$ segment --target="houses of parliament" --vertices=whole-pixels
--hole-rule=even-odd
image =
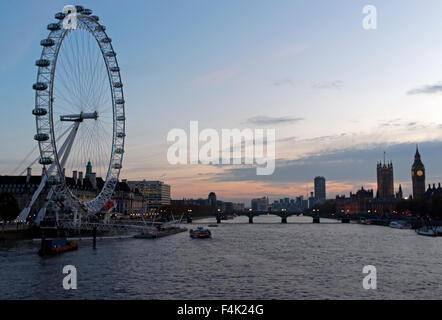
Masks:
[[[427,190],[425,190],[426,186],[426,178],[425,167],[422,161],[418,146],[416,146],[416,151],[411,169],[412,187],[412,195],[410,195],[409,199],[417,199],[421,200],[430,197],[436,193],[442,193],[440,182],[437,188],[434,183],[433,186],[429,185]],[[398,193],[394,194],[393,166],[392,162],[386,164],[384,159],[384,164],[378,162],[377,169],[377,185],[378,189],[376,198],[385,200],[397,198],[398,200],[403,198],[402,189],[400,184]]]
[[[399,185],[398,192],[395,194],[394,185],[394,174],[392,161],[386,162],[384,152],[384,162],[377,162],[377,191],[375,195],[372,189],[368,190],[362,188],[355,193],[350,193],[350,197],[340,196],[336,196],[336,211],[348,214],[364,212],[382,214],[395,212],[397,202],[404,199],[404,197],[401,184]],[[437,185],[429,185],[426,191],[426,172],[422,159],[417,145],[413,163],[411,167],[412,193],[407,199],[427,200],[431,199],[433,195],[438,194],[442,195],[442,188],[440,183]]]

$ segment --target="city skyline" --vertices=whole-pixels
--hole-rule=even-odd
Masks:
[[[119,2],[97,2],[93,5],[117,41],[115,49],[121,58],[122,75],[127,91],[127,145],[122,177],[132,180],[164,180],[173,187],[172,198],[204,196],[208,191],[214,191],[225,199],[235,201],[260,197],[264,195],[274,198],[308,194],[317,175],[326,176],[328,195],[347,193],[363,186],[372,189],[376,183],[376,174],[373,163],[381,159],[384,149],[395,165],[395,190],[401,183],[405,196],[412,194],[410,168],[416,141],[420,145],[429,183],[441,181],[442,137],[438,70],[442,65],[442,49],[427,30],[437,30],[442,24],[436,13],[442,8],[438,1],[431,1],[424,7],[414,3],[373,1],[379,12],[379,28],[374,31],[365,31],[361,26],[363,1],[344,1],[339,4],[282,1],[270,8],[261,1],[255,1],[252,11],[247,1],[227,1],[222,4],[191,1],[181,4],[131,1],[132,11],[120,12],[113,10]],[[11,174],[14,168],[35,145],[32,137],[35,133],[34,119],[30,113],[35,93],[30,88],[35,79],[34,61],[39,57],[39,42],[47,34],[44,22],[54,18],[52,12],[60,11],[65,3],[57,0],[44,8],[30,1],[4,4],[2,20],[10,26],[0,31],[6,46],[15,45],[17,50],[4,49],[4,62],[0,64],[4,79],[0,86],[5,105],[13,106],[9,116],[1,119],[2,148],[11,151],[1,159],[0,170],[3,175]],[[276,128],[277,137],[276,172],[270,177],[259,177],[247,167],[229,166],[171,166],[167,161],[167,132],[175,127],[187,130],[190,120],[199,120],[202,128]],[[20,11],[25,22],[14,20],[6,13]],[[19,39],[11,36],[9,28],[23,32],[24,37]],[[414,26],[408,22],[423,15],[422,23]],[[128,41],[125,36],[129,33],[139,41]]]
[[[279,196],[269,196],[269,194],[261,194],[261,198],[236,198],[230,199],[225,197],[221,194],[219,199],[225,201],[241,201],[248,206],[253,207],[253,200],[257,200],[267,198],[271,202],[286,199],[290,199],[302,197],[307,201],[311,196],[316,204],[320,203],[325,200],[334,200],[338,196],[343,196],[353,193],[360,188],[363,190],[366,189],[376,190],[375,196],[381,198],[393,198],[397,197],[397,191],[406,199],[414,195],[413,186],[413,180],[418,175],[415,171],[420,170],[425,171],[425,164],[422,163],[418,145],[416,145],[416,152],[414,156],[414,161],[411,166],[411,180],[404,185],[409,185],[410,193],[404,193],[402,183],[398,182],[393,183],[394,178],[394,174],[393,170],[394,166],[393,161],[387,160],[385,151],[383,154],[385,159],[377,161],[378,174],[376,183],[371,183],[367,182],[354,190],[349,190],[339,193],[328,193],[325,191],[328,187],[327,181],[326,177],[320,176],[316,176],[312,181],[311,185],[307,185],[305,194],[282,194]],[[183,199],[190,200],[206,199],[206,194],[193,196],[185,195],[179,198],[168,197],[174,200],[179,200]],[[431,181],[427,185],[425,182],[425,172],[423,177],[423,184],[419,183],[419,188],[423,189],[422,194],[430,187],[441,183],[442,182]],[[93,171],[93,166],[89,160],[85,166],[85,178],[88,178],[90,174],[96,175]],[[163,183],[165,182],[144,179],[139,181],[130,181],[122,176],[121,182],[129,182],[133,184],[137,184],[149,182],[158,182]],[[383,168],[387,170],[387,181],[380,177],[385,175],[378,172]],[[73,171],[73,179],[75,180],[78,174],[83,177],[83,171]],[[26,174],[30,175],[33,170],[29,167]],[[207,190],[209,196],[217,193]],[[318,186],[315,188],[315,181],[318,181]],[[170,186],[168,186],[169,190],[169,195],[172,194],[170,190]],[[418,167],[415,166],[418,162]],[[390,186],[383,186],[386,184]],[[98,178],[101,176],[96,176]]]

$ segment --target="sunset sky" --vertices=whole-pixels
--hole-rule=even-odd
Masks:
[[[373,1],[343,0],[337,1],[299,0],[225,0],[149,1],[120,1],[86,1],[78,3],[91,8],[106,27],[118,56],[125,91],[127,118],[127,145],[121,178],[133,179],[162,180],[171,185],[173,198],[204,198],[213,190],[220,199],[239,201],[266,195],[273,199],[307,194],[312,188],[314,176],[323,175],[327,180],[327,197],[356,190],[361,187],[376,188],[376,162],[382,160],[384,149],[394,166],[395,190],[401,182],[406,196],[411,193],[411,166],[417,143],[427,170],[427,184],[442,181],[442,25],[440,0],[414,1]],[[12,174],[18,163],[34,148],[35,120],[31,113],[34,106],[33,84],[37,70],[34,63],[41,53],[40,40],[47,36],[46,24],[54,21],[53,15],[72,2],[56,1],[45,2],[8,0],[3,2],[0,14],[1,28],[0,91],[2,98],[0,175]],[[270,176],[257,176],[255,169],[247,166],[171,165],[167,162],[167,133],[177,127],[189,132],[189,121],[198,121],[201,129],[276,129],[276,172]],[[362,28],[363,7],[367,4],[376,5],[378,14],[378,29],[369,31]],[[35,165],[34,173],[42,170]]]

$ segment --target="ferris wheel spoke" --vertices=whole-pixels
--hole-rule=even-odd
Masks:
[[[75,90],[75,84],[73,80],[72,79],[60,77],[59,79],[60,81],[61,86],[65,89],[68,96],[72,96],[69,102],[72,104],[76,104],[79,108],[79,112],[81,109],[80,98],[78,94]],[[64,70],[65,74],[67,77],[71,76],[64,65],[65,64],[61,64],[62,69]]]
[[[76,90],[79,83],[78,84],[78,80],[77,71],[75,65],[75,53],[73,52],[73,48],[68,41],[71,39],[68,37],[72,35],[72,33],[69,33],[67,38],[64,43],[66,47],[64,51],[63,50],[64,56],[61,57],[66,59],[61,61],[66,61],[67,65],[66,68],[63,63],[62,66],[64,69],[66,77],[67,82],[70,84],[65,86],[69,88],[76,97],[77,101],[78,100],[80,99],[79,94]],[[71,51],[72,55],[69,54]]]

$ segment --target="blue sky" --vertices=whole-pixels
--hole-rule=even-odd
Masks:
[[[3,116],[0,120],[1,146],[5,151],[0,160],[1,174],[9,174],[34,146],[35,123],[31,113],[34,101],[34,93],[31,88],[36,76],[34,62],[40,55],[39,41],[47,35],[46,25],[54,20],[53,15],[67,4],[81,4],[92,9],[106,26],[118,56],[125,88],[127,115],[127,149],[122,177],[153,179],[160,177],[172,185],[173,197],[204,197],[211,191],[216,191],[224,199],[242,199],[266,194],[292,197],[308,188],[315,175],[326,174],[330,176],[331,194],[354,191],[362,182],[375,183],[375,161],[370,170],[366,169],[347,175],[334,175],[333,167],[324,162],[321,166],[293,167],[303,175],[293,174],[293,181],[280,181],[277,174],[263,181],[234,172],[241,169],[186,166],[174,167],[167,163],[167,132],[174,128],[188,129],[190,120],[198,120],[201,128],[233,128],[256,127],[250,120],[255,117],[286,118],[287,122],[273,124],[277,132],[277,158],[289,161],[325,156],[335,151],[344,159],[353,159],[355,151],[371,152],[367,159],[380,159],[384,148],[397,166],[395,181],[404,183],[408,193],[409,171],[416,141],[422,144],[422,155],[428,164],[429,183],[442,180],[442,172],[436,164],[441,158],[437,141],[441,141],[442,101],[437,85],[442,80],[441,1],[364,1],[352,0],[330,1],[282,1],[241,0],[195,1],[85,1],[81,3],[60,1],[6,1],[2,2],[0,37],[1,55],[0,63]],[[367,4],[376,5],[378,13],[378,29],[370,32],[362,28],[362,9]],[[281,161],[279,170],[288,170]],[[409,153],[398,150],[405,147],[409,149]]]

